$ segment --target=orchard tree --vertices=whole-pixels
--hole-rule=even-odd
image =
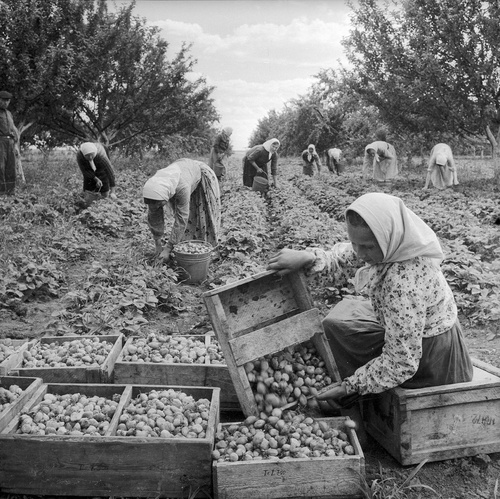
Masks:
[[[352,31],[344,43],[352,69],[352,85],[361,96],[379,110],[383,119],[394,128],[400,127],[416,135],[420,134],[428,140],[441,135],[450,134],[460,137],[488,137],[495,157],[500,137],[500,31],[498,27],[500,20],[500,6],[496,0],[412,0],[382,4],[375,0],[359,0],[356,7],[352,7]]]
[[[7,0],[1,4],[9,19],[2,18],[4,31],[0,38],[0,66],[7,76],[6,80],[15,95],[13,110],[19,123],[26,128],[32,123],[72,142],[84,140],[98,140],[107,145],[133,144],[138,148],[162,143],[165,137],[172,134],[199,136],[201,142],[209,135],[211,126],[218,118],[211,96],[212,88],[206,86],[204,79],[190,80],[188,76],[196,62],[189,55],[189,46],[184,46],[170,62],[166,56],[168,43],[159,37],[157,28],[148,27],[145,20],[133,16],[134,3],[122,8],[115,14],[109,14],[105,0]]]

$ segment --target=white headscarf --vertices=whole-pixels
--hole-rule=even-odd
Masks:
[[[346,210],[352,210],[359,214],[366,222],[375,236],[384,256],[382,264],[398,262],[420,257],[430,258],[437,267],[444,257],[438,238],[432,229],[419,217],[412,211],[406,207],[401,199],[387,194],[379,193],[369,193],[359,197]],[[364,287],[369,277],[366,271],[370,269],[371,265],[367,265],[357,271],[356,277],[357,289]]]
[[[173,163],[165,168],[158,170],[155,175],[146,181],[143,188],[143,197],[148,199],[169,201],[175,194],[181,174],[179,164]]]
[[[279,139],[273,138],[263,143],[263,148],[269,152],[269,158],[271,158],[272,154],[273,154],[270,149],[272,144],[277,142],[278,144],[278,148],[280,145]]]
[[[231,136],[232,132],[233,132],[233,128],[229,127],[225,127],[224,126],[223,131],[228,137]]]
[[[97,147],[94,143],[90,142],[81,143],[80,150],[84,157],[88,154],[94,153],[92,154],[97,154]],[[89,160],[88,160],[92,169],[95,173],[96,167],[93,159]]]
[[[316,152],[314,144],[309,144],[307,151],[308,153],[308,161],[311,161],[314,153]],[[314,150],[311,152],[308,150],[312,148]]]

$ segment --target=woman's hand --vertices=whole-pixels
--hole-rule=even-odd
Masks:
[[[270,258],[267,266],[267,270],[278,270],[278,275],[284,275],[298,270],[306,265],[314,262],[315,257],[313,253],[303,250],[295,250],[284,248]]]
[[[346,384],[343,382],[339,384],[324,392],[317,395],[316,399],[319,400],[326,400],[324,401],[336,400],[346,395],[347,395]]]

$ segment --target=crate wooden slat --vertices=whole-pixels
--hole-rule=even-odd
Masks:
[[[118,392],[122,397],[107,434],[99,437],[89,436],[82,437],[45,435],[41,436],[16,434],[17,420],[13,420],[0,434],[0,484],[4,493],[40,495],[149,497],[185,497],[190,488],[204,487],[210,491],[212,476],[212,454],[215,432],[219,419],[219,388],[151,385],[144,386],[101,384],[43,384],[25,409],[29,409],[41,399],[45,393],[79,393],[109,397]],[[197,399],[206,398],[211,402],[208,429],[204,438],[150,438],[116,436],[114,432],[121,412],[130,399],[142,392],[169,388],[179,390]]]
[[[294,273],[281,277],[273,271],[266,271],[207,292],[203,295],[207,307],[213,300],[217,300],[213,305],[220,304],[219,316],[225,320],[227,329],[232,331],[234,337],[244,333],[249,330],[254,330],[279,321],[290,316],[314,307],[303,273]]]
[[[8,357],[2,362],[0,364],[0,376],[8,375],[10,371],[22,361],[23,352],[27,349],[29,341],[26,339],[10,339],[9,341],[12,345],[15,350],[15,352]],[[0,339],[0,343],[5,343],[5,339]]]
[[[70,336],[42,337],[35,343],[65,343],[74,340],[93,339],[97,338],[101,341],[107,341],[114,345],[101,366],[50,367],[22,367],[22,359],[20,359],[16,366],[12,369],[12,373],[18,376],[41,377],[45,383],[108,383],[113,381],[113,375],[114,365],[122,349],[124,338],[122,334],[118,335],[86,336]]]
[[[500,452],[500,370],[483,362],[473,359],[474,375],[472,382],[409,390],[410,389],[395,388],[376,396],[367,397],[363,404],[363,416],[367,431],[399,462],[404,465],[416,464],[425,459],[437,461],[486,453]]]
[[[0,379],[0,386],[7,389],[12,385],[16,385],[23,390],[23,393],[5,409],[0,411],[0,432],[4,429],[12,419],[14,415],[18,414],[21,408],[37,390],[41,385],[43,381],[39,378],[33,378],[13,376],[2,376]]]
[[[124,361],[123,358],[128,346],[137,339],[133,337],[128,339],[114,366],[114,382],[118,384],[145,384],[170,385],[220,387],[220,399],[221,409],[229,411],[241,410],[239,402],[227,365],[213,364],[208,360],[203,364],[169,363],[135,362]],[[210,345],[211,339],[209,335],[199,337],[204,339]]]
[[[313,343],[325,362],[328,373],[335,381],[340,379],[337,367],[326,338],[318,310],[314,308],[304,275],[300,273],[292,273],[281,278],[274,272],[265,272],[207,292],[203,296],[214,330],[224,355],[243,413],[247,416],[260,414],[244,367],[245,363],[283,350],[287,347],[308,341]]]
[[[287,458],[276,461],[269,460],[214,463],[214,493],[216,499],[276,499],[313,498],[344,499],[362,497],[361,490],[361,483],[365,474],[365,462],[364,455],[354,430],[344,428],[355,451],[354,455],[300,459]],[[332,428],[341,429],[346,418],[320,418],[328,423]]]

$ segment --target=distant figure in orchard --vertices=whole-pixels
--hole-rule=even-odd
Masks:
[[[389,182],[398,175],[398,166],[395,148],[390,144],[384,141],[376,141],[365,146],[365,151],[363,169],[363,177],[367,179],[369,170],[372,169],[372,178],[378,182]]]
[[[303,174],[309,176],[313,176],[317,173],[319,174],[321,171],[321,162],[319,156],[316,151],[315,144],[309,144],[308,148],[302,152],[301,157],[303,161]]]
[[[361,196],[348,207],[345,214],[349,243],[337,243],[329,250],[313,247],[303,250],[283,249],[269,259],[268,268],[282,274],[303,269],[310,275],[319,272],[328,272],[335,279],[353,279],[358,297],[345,298],[337,304],[322,322],[343,383],[318,399],[337,400],[342,408],[344,401],[363,395],[382,392],[394,387],[419,388],[471,381],[473,372],[472,363],[465,344],[453,294],[443,274],[440,264],[444,257],[439,241],[434,231],[399,198],[381,193],[369,193]],[[354,407],[350,416],[360,422],[359,411]]]
[[[84,203],[88,207],[97,199],[110,197],[112,199],[116,199],[115,191],[115,176],[113,168],[104,146],[98,142],[85,142],[81,144],[76,156],[77,163],[83,176]]]
[[[144,201],[148,207],[147,221],[155,243],[155,255],[164,261],[168,261],[175,245],[181,241],[194,239],[202,240],[217,246],[220,227],[221,209],[219,183],[213,170],[206,163],[186,158],[181,158],[165,168],[158,170],[153,177],[147,180],[143,187],[143,193]],[[165,233],[165,223],[164,210],[174,218],[172,229],[166,245],[162,247],[162,239]]]
[[[217,136],[212,146],[208,164],[216,174],[218,180],[222,181],[226,173],[226,165],[224,160],[228,157],[230,149],[230,137],[233,131],[232,127],[225,127]]]
[[[451,148],[450,146],[444,143],[439,143],[432,148],[428,166],[424,190],[428,189],[430,182],[438,189],[443,189],[459,184],[457,177],[457,171]]]
[[[334,172],[340,175],[341,165],[340,166],[342,151],[337,148],[332,148],[327,151],[327,166],[329,171],[333,173]]]
[[[0,195],[12,195],[15,193],[16,179],[16,143],[18,140],[18,131],[14,124],[12,115],[8,109],[12,94],[6,91],[0,91]]]
[[[272,176],[274,187],[277,187],[277,177],[278,161],[279,157],[277,153],[280,143],[278,139],[273,138],[261,144],[254,146],[247,151],[243,159],[243,184],[248,187],[252,187],[255,177],[265,178],[269,182],[269,172]],[[270,162],[270,173],[267,167]]]

